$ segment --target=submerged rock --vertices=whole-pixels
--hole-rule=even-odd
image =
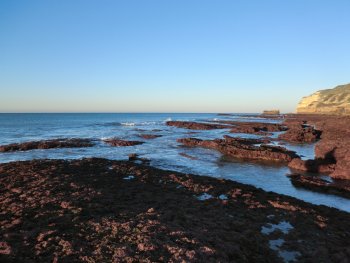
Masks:
[[[142,144],[145,142],[139,141],[134,141],[124,140],[114,138],[108,139],[104,140],[104,142],[105,142],[112,146],[118,147],[133,146]]]
[[[144,139],[154,139],[160,137],[162,137],[162,135],[152,134],[141,134],[138,136]]]
[[[74,138],[70,139],[64,138],[66,139],[41,140],[43,141],[34,141],[4,145],[0,145],[0,152],[26,151],[30,150],[39,149],[63,148],[74,148],[87,147],[91,147],[94,145],[90,139],[84,139]]]

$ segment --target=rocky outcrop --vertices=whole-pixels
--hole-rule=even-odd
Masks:
[[[314,191],[321,192],[329,194],[333,194],[345,197],[346,198],[350,198],[350,184],[345,182],[346,183],[334,183],[323,179],[316,176],[307,176],[299,174],[293,174],[289,176],[291,180],[291,181],[294,186],[309,189]]]
[[[229,131],[232,133],[244,133],[260,135],[271,135],[271,132],[277,132],[284,131],[287,129],[284,125],[272,123],[251,122],[235,122],[227,121],[223,123],[228,123],[236,126]]]
[[[217,150],[223,154],[237,158],[243,159],[258,160],[266,161],[283,162],[289,162],[293,159],[299,156],[294,152],[282,147],[263,144],[265,140],[253,139],[249,139],[235,138],[227,136],[226,135],[225,139],[205,140],[194,138],[186,138],[176,140],[186,146],[193,147],[200,147],[209,148]],[[260,146],[256,146],[256,144],[261,144]]]
[[[82,139],[76,138],[78,139],[58,139],[50,140],[34,141],[21,143],[17,143],[5,145],[1,145],[0,148],[0,152],[4,152],[25,151],[37,149],[41,149],[62,148],[72,148],[87,147],[91,147],[94,145],[90,139]]]
[[[124,140],[113,138],[109,139],[107,139],[103,141],[112,146],[118,147],[133,146],[142,144],[145,142],[139,141],[134,141]]]
[[[260,135],[270,135],[271,131],[272,132],[286,131],[287,129],[285,125],[275,123],[253,122],[244,122],[232,121],[218,120],[216,121],[211,121],[215,123],[230,125],[232,126],[230,132],[233,133],[244,133]]]
[[[330,177],[338,179],[346,179],[350,180],[350,116],[334,116],[330,117],[327,115],[291,115],[287,118],[291,121],[307,121],[310,125],[314,125],[318,130],[322,131],[320,141],[318,141],[315,147],[315,157],[316,161],[320,160],[324,163],[329,164],[334,164],[334,170],[329,172],[331,172]]]
[[[306,172],[319,173],[330,173],[334,172],[335,168],[336,165],[335,160],[330,159],[318,158],[311,160],[303,160],[299,158],[295,158],[287,165],[292,169]]]
[[[152,134],[141,134],[138,136],[144,139],[154,139],[160,137],[162,137],[162,135]]]
[[[283,195],[278,194],[228,180],[161,170],[133,163],[94,158],[79,160],[41,160],[0,164],[0,262],[187,262],[282,262],[280,251],[271,249],[271,243],[277,239],[283,239],[283,247],[279,248],[285,255],[297,254],[294,261],[311,262],[345,262],[350,256],[349,246],[350,234],[350,214],[324,206],[317,206]],[[290,227],[281,230],[277,227],[281,223]]]
[[[321,133],[321,131],[317,130],[312,126],[308,125],[305,121],[292,121],[288,120],[283,123],[288,126],[288,130],[284,133],[278,136],[278,139],[287,141],[292,142],[302,143],[307,142],[307,143],[312,142],[314,142],[320,139]]]
[[[299,103],[297,107],[297,113],[306,113],[329,114],[339,114],[350,115],[350,84],[338,86],[336,88],[318,91],[309,96],[303,97]]]
[[[230,126],[221,124],[202,123],[186,121],[169,121],[165,124],[169,126],[174,126],[179,128],[183,128],[195,130],[203,130],[222,129],[226,129],[231,128]]]

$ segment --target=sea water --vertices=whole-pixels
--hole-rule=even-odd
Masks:
[[[163,169],[227,179],[255,186],[265,190],[287,195],[315,204],[322,204],[350,212],[350,200],[336,196],[314,192],[294,187],[287,176],[291,171],[284,165],[273,165],[268,163],[250,162],[225,157],[218,152],[211,149],[182,147],[176,140],[180,138],[193,137],[201,139],[210,139],[221,138],[225,135],[236,136],[248,138],[260,138],[256,135],[246,134],[231,134],[228,129],[206,130],[191,130],[167,126],[166,121],[173,120],[207,122],[221,120],[267,122],[277,123],[282,120],[260,118],[249,114],[236,114],[229,116],[220,116],[216,114],[166,113],[88,113],[80,114],[76,113],[48,114],[0,114],[0,145],[30,141],[63,138],[89,138],[94,140],[95,146],[86,148],[69,148],[37,150],[18,152],[0,153],[0,163],[22,160],[43,159],[78,159],[88,157],[97,157],[115,160],[127,160],[129,154],[136,153],[143,157],[151,160],[151,165]],[[305,159],[314,158],[314,144],[287,144],[282,146],[295,151]],[[146,141],[141,145],[126,147],[112,147],[102,141],[113,137],[128,140],[135,140]],[[139,137],[140,134],[157,134],[163,136],[154,139],[146,140]],[[197,159],[191,159],[181,155],[182,152]]]

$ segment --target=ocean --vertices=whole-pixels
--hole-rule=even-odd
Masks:
[[[136,153],[140,156],[151,160],[151,165],[158,168],[200,175],[204,175],[231,180],[251,185],[270,191],[295,197],[310,203],[329,206],[350,212],[350,200],[337,196],[313,192],[294,187],[287,176],[291,171],[284,165],[274,165],[258,162],[248,162],[235,159],[229,159],[215,150],[200,148],[189,148],[181,146],[176,140],[180,138],[191,137],[202,139],[210,139],[221,138],[226,135],[249,138],[256,138],[260,136],[247,134],[231,134],[228,129],[210,130],[203,131],[199,130],[191,130],[167,126],[165,122],[171,120],[208,122],[215,120],[255,121],[266,122],[279,122],[281,120],[260,118],[250,114],[236,114],[228,116],[223,116],[215,114],[180,113],[47,113],[9,114],[3,112],[0,116],[0,145],[30,141],[63,138],[88,138],[94,140],[95,146],[86,148],[68,148],[41,150],[35,150],[20,152],[0,153],[0,163],[6,162],[39,159],[77,159],[91,157],[97,157],[118,160],[127,160],[129,154]],[[295,151],[305,159],[314,158],[314,144],[286,144],[282,146]],[[126,147],[112,147],[102,141],[114,137],[127,140],[146,141],[141,145]],[[163,136],[154,139],[146,140],[139,137],[140,134],[157,134]],[[180,154],[185,154],[197,158],[192,160]],[[273,136],[278,136],[277,132]]]

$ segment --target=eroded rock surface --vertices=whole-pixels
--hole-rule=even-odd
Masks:
[[[278,139],[287,141],[291,142],[302,143],[307,143],[314,142],[320,139],[320,137],[322,132],[307,124],[303,121],[288,120],[283,123],[288,127],[288,130],[284,133],[279,135]]]
[[[350,179],[350,117],[348,116],[313,115],[291,115],[287,117],[292,121],[306,121],[308,124],[313,125],[322,132],[321,136],[315,147],[315,158],[321,160],[326,163],[332,163],[335,165],[334,170],[330,175],[334,178],[341,179]]]
[[[270,246],[272,241],[280,238],[285,241],[280,246],[281,250],[297,254],[296,259],[305,262],[313,262],[316,258],[318,262],[341,262],[350,257],[350,214],[334,209],[309,204],[296,199],[226,180],[202,176],[188,175],[134,164],[130,162],[121,162],[101,159],[68,160],[41,160],[0,164],[0,262],[182,262],[281,262],[280,253]],[[270,227],[288,225],[286,230]],[[262,231],[268,226],[270,231]]]

